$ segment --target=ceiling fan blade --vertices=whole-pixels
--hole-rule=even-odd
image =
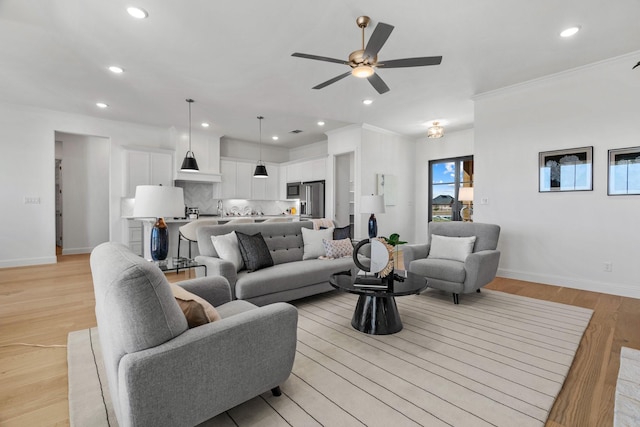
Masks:
[[[345,73],[335,77],[318,85],[313,87],[313,89],[321,89],[342,79],[350,75],[352,73],[349,71]]]
[[[376,65],[377,67],[392,68],[414,67],[421,66],[439,65],[442,60],[442,56],[434,56],[432,57],[427,57],[407,58],[394,60],[384,61]]]
[[[384,23],[378,23],[369,40],[366,46],[364,53],[364,57],[374,58],[382,48],[394,28],[394,26]]]
[[[343,60],[326,57],[320,56],[301,53],[292,53],[292,56],[297,57],[309,59],[322,61],[336,63],[340,64],[349,65],[349,63],[348,62]]]
[[[371,83],[371,84],[377,91],[379,94],[383,94],[389,91],[390,89],[382,79],[376,72],[366,79]]]

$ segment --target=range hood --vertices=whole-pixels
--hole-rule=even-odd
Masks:
[[[211,183],[214,182],[222,182],[222,175],[218,173],[212,173],[200,171],[188,172],[182,172],[178,170],[175,175],[175,181],[203,182],[207,182]]]

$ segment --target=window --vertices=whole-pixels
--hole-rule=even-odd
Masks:
[[[429,221],[471,221],[473,201],[463,200],[467,198],[462,196],[460,189],[465,187],[469,188],[473,188],[473,156],[467,156],[454,158],[429,161]]]

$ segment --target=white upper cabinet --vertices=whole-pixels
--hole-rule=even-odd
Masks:
[[[226,159],[220,160],[220,169],[222,177],[221,192],[221,198],[226,199],[276,200],[279,200],[279,166],[272,164],[266,164],[269,177],[265,179],[257,178],[252,178],[256,164],[255,162],[238,161]]]
[[[175,179],[179,180],[209,182],[221,182],[220,143],[220,136],[213,134],[204,134],[201,132],[192,132],[191,147],[199,167],[199,171],[195,172],[181,172],[180,170],[182,163],[189,148],[188,134],[180,135],[174,130],[174,137],[176,146],[175,165]]]
[[[326,158],[315,159],[288,164],[286,170],[287,175],[286,180],[288,182],[301,182],[322,180],[326,180]]]
[[[141,185],[154,185],[173,186],[173,152],[166,150],[165,151],[159,150],[129,149],[125,148],[124,152],[125,172],[123,179],[123,197],[135,197],[136,186]]]

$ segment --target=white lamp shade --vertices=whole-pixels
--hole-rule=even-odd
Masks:
[[[183,217],[185,213],[185,208],[183,190],[181,187],[146,185],[136,187],[135,201],[133,212],[133,217],[144,218],[177,217]]]
[[[461,201],[473,201],[474,195],[473,187],[462,187],[460,188],[459,189],[458,200]]]
[[[360,213],[369,214],[384,213],[385,211],[384,199],[383,195],[367,195],[365,196],[361,196],[360,207]]]

